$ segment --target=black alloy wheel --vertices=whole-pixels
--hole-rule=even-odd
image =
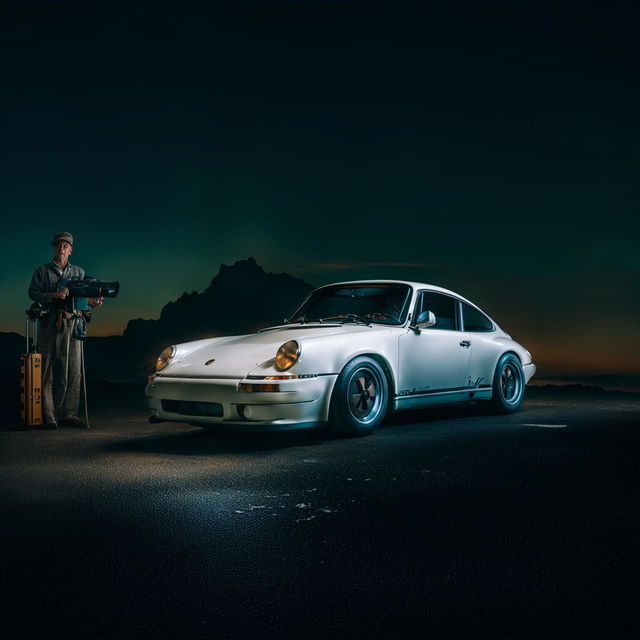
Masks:
[[[492,409],[498,413],[510,413],[516,411],[520,406],[524,398],[525,384],[524,374],[520,360],[514,353],[507,353],[500,358],[497,364],[493,380],[492,397],[489,403]]]
[[[360,356],[349,362],[344,368],[338,377],[333,391],[330,409],[330,424],[333,430],[344,435],[355,436],[366,435],[372,432],[383,420],[387,410],[388,400],[388,385],[386,377],[380,365],[374,359],[364,356]]]

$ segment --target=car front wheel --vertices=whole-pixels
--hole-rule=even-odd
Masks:
[[[330,408],[330,425],[333,430],[341,434],[349,436],[361,436],[370,434],[383,420],[387,410],[388,400],[388,386],[386,377],[380,365],[372,358],[361,356],[352,360],[347,364],[339,375],[333,391]]]
[[[516,411],[520,406],[524,397],[525,381],[521,363],[518,357],[510,353],[506,353],[500,358],[497,364],[493,380],[492,397],[489,403],[492,410],[498,413],[510,413]]]

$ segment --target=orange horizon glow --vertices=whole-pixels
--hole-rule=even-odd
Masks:
[[[555,345],[539,343],[534,344],[523,338],[523,342],[531,352],[533,361],[537,368],[536,378],[542,378],[546,376],[597,375],[640,375],[640,370],[637,359],[631,354],[624,354],[624,357],[607,349],[605,345],[598,345],[600,349],[587,351],[577,344],[571,349],[561,352]],[[115,324],[101,325],[99,329],[90,333],[88,337],[112,337],[123,336],[123,326]],[[215,337],[220,334],[201,335],[203,339]]]

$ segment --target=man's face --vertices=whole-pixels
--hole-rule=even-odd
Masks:
[[[65,264],[68,260],[72,252],[72,246],[68,242],[64,241],[58,241],[54,246],[54,257],[56,261],[60,264]]]

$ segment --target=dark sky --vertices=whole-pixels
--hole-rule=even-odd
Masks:
[[[252,256],[268,271],[285,271],[316,284],[354,278],[389,277],[424,281],[451,288],[475,301],[531,350],[545,373],[636,373],[640,371],[638,218],[640,150],[637,29],[639,12],[631,2],[500,2],[392,3],[311,1],[207,3],[27,2],[5,2],[0,10],[1,76],[0,206],[4,241],[0,269],[3,308],[0,331],[23,331],[27,284],[35,267],[49,260],[51,234],[68,229],[77,237],[73,261],[98,278],[121,280],[122,296],[105,304],[92,328],[93,335],[120,333],[130,317],[158,317],[162,305],[187,290],[203,290],[222,264]]]

